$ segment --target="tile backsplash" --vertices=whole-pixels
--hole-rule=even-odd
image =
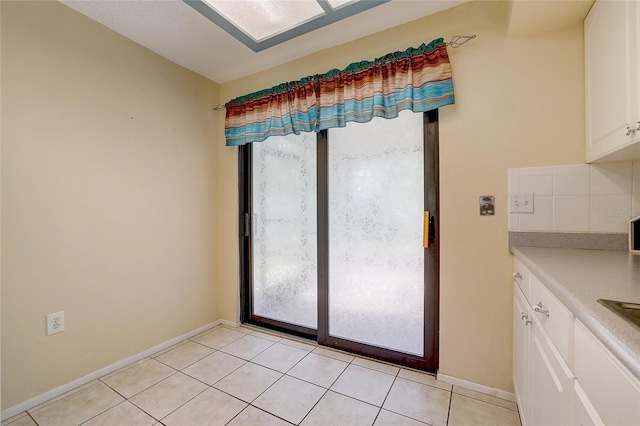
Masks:
[[[627,233],[629,220],[640,215],[640,161],[634,162],[606,163],[594,165],[587,164],[509,169],[509,194],[534,194],[534,213],[509,213],[509,231],[558,231],[581,232],[612,232]]]

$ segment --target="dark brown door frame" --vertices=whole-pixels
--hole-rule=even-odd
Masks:
[[[424,304],[425,313],[424,336],[424,356],[420,357],[330,336],[328,328],[329,291],[328,280],[329,275],[328,254],[329,245],[328,236],[328,193],[327,176],[328,135],[326,130],[317,133],[317,145],[318,249],[318,331],[258,316],[252,315],[252,258],[250,228],[252,190],[251,173],[252,162],[250,145],[240,146],[239,154],[240,237],[241,321],[317,340],[319,344],[416,368],[436,372],[439,364],[438,352],[439,336],[439,183],[439,152],[438,109],[424,113],[424,190],[425,210],[434,213],[435,225],[435,234],[429,248],[425,248],[425,281]]]

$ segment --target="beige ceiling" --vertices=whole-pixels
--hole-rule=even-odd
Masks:
[[[356,15],[256,53],[218,27],[181,0],[58,0],[64,4],[168,59],[216,82],[223,83],[273,67],[330,47],[363,37],[467,2],[472,0],[393,0]],[[594,0],[488,0],[508,2],[510,10],[509,34],[513,36],[525,36],[575,23],[584,19]]]

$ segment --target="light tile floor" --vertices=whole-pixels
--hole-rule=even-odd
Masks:
[[[3,422],[1,426],[134,426],[185,426],[218,425],[241,426],[284,426],[293,424],[306,426],[411,425],[521,425],[516,405],[512,402],[437,381],[434,376],[358,357],[310,344],[244,327],[233,329],[219,326],[145,359],[110,374]]]

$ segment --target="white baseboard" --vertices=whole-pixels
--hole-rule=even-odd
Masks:
[[[239,322],[235,322],[227,320],[219,320],[220,325],[223,325],[229,327],[236,328],[240,327],[241,323]]]
[[[222,324],[233,327],[237,327],[236,323],[224,320],[218,320],[200,327],[187,333],[162,343],[149,349],[134,355],[91,373],[85,376],[63,385],[48,391],[33,398],[18,404],[5,410],[0,413],[0,417],[2,421],[28,410],[47,401],[88,383],[126,366],[136,362],[203,332],[211,328]]]
[[[484,385],[450,376],[439,373],[437,375],[437,380],[448,383],[454,385],[463,387],[470,390],[493,396],[509,401],[516,402],[516,398],[514,393],[494,388]]]

